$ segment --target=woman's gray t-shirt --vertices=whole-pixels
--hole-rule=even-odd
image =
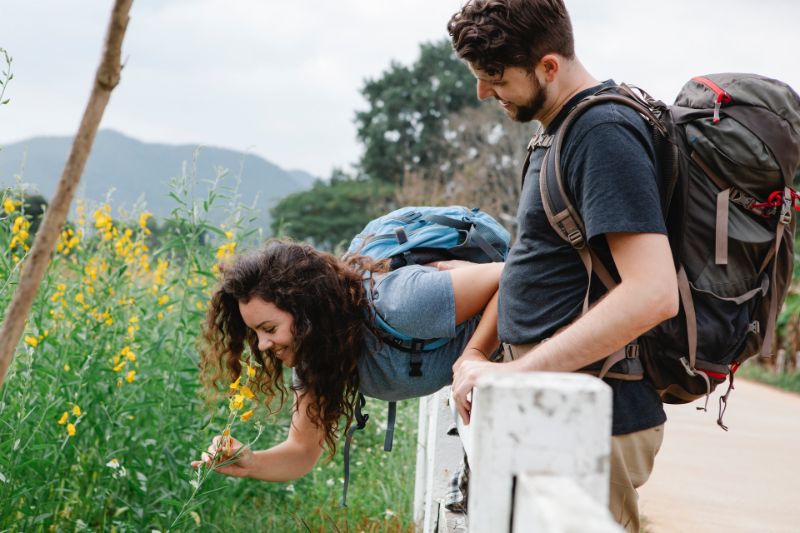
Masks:
[[[370,331],[366,332],[364,350],[358,362],[359,390],[366,396],[388,401],[395,401],[429,395],[452,382],[452,365],[463,352],[480,319],[479,315],[456,326],[455,300],[452,279],[448,272],[425,266],[412,265],[387,273],[375,274],[372,295],[373,308],[390,326],[402,334],[421,339],[449,338],[449,342],[432,351],[421,352],[422,376],[418,377],[409,376],[411,354],[380,340]],[[300,384],[294,372],[295,386]],[[369,291],[369,280],[365,280],[365,286]]]

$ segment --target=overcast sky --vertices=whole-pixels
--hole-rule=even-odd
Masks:
[[[393,59],[408,64],[417,58],[419,43],[446,37],[445,24],[462,0],[135,0],[123,50],[126,66],[101,125],[149,142],[204,144],[251,151],[287,169],[302,169],[326,178],[334,166],[347,167],[358,159],[360,149],[355,137],[354,112],[366,106],[359,93],[365,78],[377,78]],[[723,71],[757,72],[787,81],[796,89],[800,89],[800,0],[566,0],[574,23],[577,55],[596,78],[633,82],[670,103],[684,81],[694,75]],[[88,95],[112,1],[108,0],[0,0],[0,46],[12,54],[14,77],[5,95],[13,101],[0,109],[0,145],[40,134],[74,135]]]

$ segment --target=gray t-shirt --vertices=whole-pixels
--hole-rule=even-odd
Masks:
[[[378,339],[370,332],[366,331],[364,351],[358,362],[359,390],[366,396],[388,401],[395,401],[424,396],[433,393],[452,382],[452,365],[461,354],[479,322],[480,316],[474,317],[456,326],[455,302],[452,279],[449,273],[430,267],[412,265],[384,274],[375,274],[372,296],[373,307],[392,328],[405,335],[421,339],[448,338],[448,342],[438,349],[421,353],[422,365],[422,377],[409,377],[411,355]],[[300,384],[294,372],[294,384]],[[368,279],[364,287],[369,288]]]

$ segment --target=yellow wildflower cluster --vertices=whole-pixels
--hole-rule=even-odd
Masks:
[[[3,201],[2,207],[6,215],[10,215],[14,213],[18,207],[22,207],[22,202],[18,200],[14,200],[10,197],[6,197]]]
[[[229,386],[232,395],[229,401],[229,409],[233,415],[244,409],[246,402],[253,400],[256,396],[248,385],[251,378],[255,377],[256,369],[245,362],[246,371],[245,373],[247,380],[242,385],[242,374],[232,383]],[[254,412],[253,407],[240,415],[240,419],[246,422],[251,418]]]
[[[124,346],[117,355],[112,357],[113,371],[116,373],[120,373],[128,368],[129,363],[134,364],[137,360],[136,355],[129,346]],[[135,379],[136,371],[132,369],[127,369],[124,380],[131,384]],[[117,381],[118,386],[122,386],[122,378],[120,377]]]
[[[21,248],[26,252],[30,249],[27,243],[29,236],[30,222],[23,216],[17,216],[14,221],[12,227],[12,238],[8,247],[12,250],[16,248]]]
[[[95,228],[97,229],[104,240],[109,240],[116,236],[118,232],[113,225],[113,220],[110,214],[111,208],[108,204],[104,204],[94,212],[92,216]]]
[[[127,228],[120,234],[115,233],[117,236],[114,241],[114,248],[117,256],[123,258],[127,265],[131,265],[138,264],[140,270],[146,272],[150,269],[148,253],[149,249],[141,238],[132,239],[133,235],[133,229]]]
[[[92,310],[89,315],[98,322],[103,322],[108,326],[112,326],[114,322],[112,317],[109,312],[105,310],[101,312],[97,310]]]
[[[139,322],[139,318],[135,316],[131,316],[129,320],[129,324],[127,330],[129,338],[133,339],[136,332],[140,329]]]
[[[67,228],[61,232],[59,240],[56,247],[58,253],[61,253],[66,256],[80,243],[80,231],[77,235],[72,228]]]
[[[57,423],[60,425],[66,425],[66,429],[69,437],[75,436],[76,432],[76,428],[73,423],[69,423],[70,413],[69,411],[64,411]],[[77,404],[73,404],[72,411],[71,409],[72,415],[76,417],[76,423],[83,415],[81,408]]]
[[[147,222],[152,216],[152,214],[148,212],[144,212],[140,215],[138,223],[140,228],[145,235],[149,235],[152,233],[147,226]]]
[[[155,270],[153,273],[153,278],[154,286],[152,289],[153,294],[157,294],[160,287],[166,283],[166,275],[169,264],[168,262],[159,258],[157,261],[157,265]]]
[[[233,231],[228,230],[224,232],[227,241],[219,246],[216,253],[216,257],[221,260],[229,259],[234,255],[236,247],[236,243],[234,240],[235,235]]]
[[[64,298],[66,290],[66,285],[63,283],[58,283],[56,287],[56,291],[51,297],[51,302],[56,303],[60,303],[63,308],[67,306],[66,300]]]

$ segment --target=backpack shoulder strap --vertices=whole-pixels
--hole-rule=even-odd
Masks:
[[[570,128],[579,117],[592,106],[607,102],[619,103],[632,108],[641,114],[649,122],[657,127],[661,127],[661,122],[652,110],[627,86],[622,85],[618,88],[622,94],[605,92],[592,95],[579,102],[568,114],[552,139],[552,143],[545,154],[539,176],[540,191],[545,213],[549,223],[556,233],[576,250],[587,272],[588,283],[584,299],[582,314],[588,310],[592,273],[596,274],[605,287],[610,290],[617,285],[610,273],[596,255],[588,246],[584,222],[573,203],[564,181],[561,166],[561,152],[564,140]],[[638,357],[638,349],[634,342],[607,357],[600,373],[601,378],[607,373],[613,364],[626,358]]]

